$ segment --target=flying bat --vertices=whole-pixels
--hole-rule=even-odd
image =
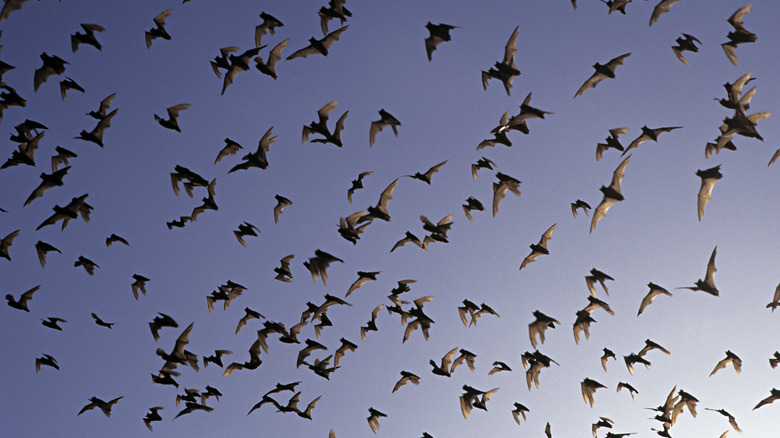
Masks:
[[[0,242],[0,257],[4,258],[11,261],[9,250],[15,238],[19,236],[20,230],[15,230],[4,237]]]
[[[436,49],[439,43],[452,40],[449,33],[452,29],[459,28],[456,26],[445,24],[434,24],[429,21],[425,26],[430,35],[425,40],[425,46],[428,59],[430,63],[432,58],[432,54]]]
[[[166,20],[170,15],[173,10],[169,9],[164,11],[158,14],[153,20],[156,26],[145,32],[145,40],[147,48],[150,48],[153,40],[159,38],[170,40],[171,38],[170,34],[166,31],[164,27]]]
[[[516,41],[519,31],[519,26],[517,26],[511,35],[505,47],[505,51],[503,61],[495,63],[493,67],[486,71],[482,71],[482,79],[483,89],[487,90],[489,78],[501,80],[509,97],[510,91],[514,77],[521,75],[515,63],[515,55],[517,50],[516,45]]]
[[[116,93],[112,93],[112,94],[108,96],[102,100],[97,111],[91,111],[85,114],[97,119],[101,120],[106,117],[107,117],[109,108],[112,100],[116,97]]]
[[[736,11],[731,15],[727,21],[731,24],[734,30],[728,33],[727,37],[729,41],[721,45],[728,59],[737,67],[738,59],[735,53],[735,50],[739,44],[756,42],[758,36],[744,28],[744,24],[743,19],[745,14],[749,13],[751,8],[752,4],[747,4]]]
[[[466,199],[466,204],[462,204],[463,212],[470,221],[474,221],[470,213],[470,212],[475,210],[478,211],[484,211],[484,207],[481,202],[472,196]]]
[[[70,63],[54,55],[49,55],[44,51],[40,56],[44,64],[34,72],[34,91],[37,91],[41,84],[45,82],[51,75],[62,75],[65,71],[65,65]]]
[[[67,323],[67,321],[61,318],[55,317],[48,317],[48,319],[44,320],[45,319],[41,319],[43,325],[46,327],[57,330],[62,331],[62,329],[59,325],[60,322]]]
[[[6,294],[6,299],[10,307],[28,312],[29,312],[28,303],[32,298],[34,293],[39,289],[41,285],[38,285],[21,294],[19,299],[17,300],[10,294]]]
[[[139,274],[133,274],[134,281],[131,286],[133,294],[136,300],[138,300],[138,294],[139,290],[143,295],[146,295],[146,290],[145,286],[147,281],[151,280]]]
[[[1,11],[0,9],[0,22],[4,21],[9,17],[11,13],[17,10],[20,10],[23,5],[30,0],[6,0],[3,6]]]
[[[121,243],[127,246],[129,246],[129,242],[125,239],[124,238],[113,233],[107,238],[106,239],[106,247],[110,247],[113,243]]]
[[[780,305],[780,285],[779,283],[775,290],[772,301],[768,304],[767,303],[766,308],[771,308],[772,312]]]
[[[708,263],[706,271],[705,278],[697,280],[694,286],[688,287],[681,287],[677,289],[688,289],[696,291],[702,291],[715,296],[719,296],[719,292],[715,284],[714,279],[714,275],[716,271],[715,261],[717,246],[716,246],[713,251]]]
[[[284,26],[282,22],[273,16],[265,12],[261,12],[259,16],[263,19],[263,23],[256,26],[255,31],[255,46],[257,47],[261,46],[261,40],[263,36],[267,33],[274,35],[275,29],[277,27],[282,27]]]
[[[709,201],[710,201],[715,182],[722,178],[722,175],[719,170],[720,169],[720,165],[704,170],[697,170],[696,175],[701,178],[701,186],[698,195],[697,210],[698,208],[698,218],[700,222],[706,206]]]
[[[364,188],[362,182],[363,178],[372,174],[373,174],[373,171],[367,171],[359,174],[357,178],[351,182],[351,186],[347,192],[347,198],[350,204],[352,203],[352,196],[355,190]]]
[[[536,319],[529,324],[529,336],[533,348],[537,348],[537,336],[538,334],[539,342],[544,343],[545,339],[545,332],[547,328],[555,328],[555,324],[560,324],[560,322],[554,318],[548,316],[537,310],[532,313]]]
[[[102,320],[97,314],[93,312],[91,315],[97,325],[111,329],[112,329],[112,326],[116,323],[109,323]]]
[[[168,119],[164,119],[156,114],[154,114],[154,119],[162,126],[169,129],[181,132],[178,122],[178,117],[180,112],[189,108],[192,105],[188,103],[181,103],[167,108]]]
[[[229,173],[239,170],[246,170],[252,167],[263,169],[267,169],[268,163],[266,155],[270,149],[270,145],[276,140],[277,136],[272,136],[273,127],[270,127],[260,140],[256,151],[245,155],[242,159],[243,161],[230,169]]]
[[[67,90],[75,90],[85,94],[85,91],[83,87],[79,85],[76,81],[69,77],[67,77],[59,82],[62,100],[65,100],[67,94]]]
[[[698,52],[698,48],[695,43],[702,43],[695,37],[689,34],[683,33],[682,37],[678,37],[676,40],[677,45],[671,47],[678,59],[686,65],[688,65],[687,59],[683,56],[682,52],[685,51]]]
[[[724,368],[728,365],[731,364],[734,368],[737,374],[741,373],[742,360],[735,354],[728,349],[726,352],[726,357],[718,362],[710,374],[710,376],[714,375],[717,371]]]
[[[253,57],[255,57],[264,46],[260,46],[244,51],[240,56],[228,55],[229,67],[224,77],[221,95],[223,95],[227,87],[234,81],[238,74],[244,71],[248,71],[250,67],[249,62]]]
[[[245,247],[246,243],[242,237],[249,236],[257,236],[260,231],[256,226],[250,223],[245,221],[243,224],[239,224],[238,229],[233,231],[234,234],[240,244]]]
[[[47,354],[43,354],[43,356],[35,359],[35,365],[36,373],[38,373],[43,365],[52,367],[58,370],[60,369],[55,358]]]
[[[433,166],[424,173],[417,172],[413,175],[404,175],[404,176],[420,180],[430,185],[432,176],[439,171],[441,167],[442,167],[446,164],[448,160],[442,162]]]
[[[624,61],[631,53],[626,53],[610,60],[609,62],[603,65],[597,62],[593,66],[595,73],[589,78],[585,82],[579,89],[574,97],[576,98],[588,90],[595,87],[598,83],[608,78],[615,78],[615,71],[618,66],[622,65]]]
[[[41,182],[25,201],[24,206],[26,206],[36,199],[44,195],[49,189],[63,185],[63,179],[70,168],[70,165],[49,174],[43,173],[40,174]]]
[[[754,410],[759,408],[767,404],[769,404],[775,401],[780,399],[780,390],[773,388],[770,391],[770,395],[764,399],[759,402],[753,409]]]
[[[318,12],[320,18],[321,30],[325,36],[328,32],[328,22],[332,19],[338,18],[342,25],[348,19],[346,18],[352,16],[351,12],[344,6],[347,0],[329,0],[327,7],[323,6]]]
[[[216,164],[222,160],[225,157],[229,155],[234,156],[240,149],[244,148],[239,144],[233,140],[229,138],[224,138],[225,145],[219,152],[215,160],[214,164]]]
[[[390,126],[394,134],[397,138],[398,133],[396,127],[402,125],[395,117],[383,109],[379,109],[380,120],[372,121],[370,125],[370,148],[374,144],[377,133],[382,131],[384,127]]]
[[[83,256],[79,256],[76,262],[74,262],[74,267],[82,266],[85,270],[90,276],[94,275],[94,269],[100,267],[96,263],[89,259]]]
[[[285,208],[293,204],[292,201],[285,197],[277,194],[275,197],[277,204],[274,208],[274,219],[275,223],[278,223],[279,218]]]
[[[86,405],[81,409],[77,415],[80,415],[86,411],[96,408],[100,408],[102,412],[107,416],[105,417],[110,417],[111,409],[123,396],[121,396],[107,402],[95,397],[90,397],[90,403]]]
[[[406,371],[402,370],[400,373],[402,377],[394,386],[392,393],[396,392],[399,388],[407,383],[411,382],[415,385],[419,385],[420,378],[416,374]]]
[[[276,68],[278,62],[282,59],[281,54],[286,47],[289,41],[289,37],[275,46],[269,53],[267,61],[265,61],[259,56],[254,58],[255,62],[255,67],[262,73],[270,76],[275,80],[277,79]]]
[[[642,143],[646,141],[651,140],[657,142],[657,139],[660,134],[673,131],[673,130],[683,128],[681,127],[674,127],[648,128],[646,125],[641,128],[642,130],[642,134],[630,143],[628,147],[626,147],[621,156],[623,156],[629,151],[637,147]]]
[[[498,172],[496,175],[499,181],[498,183],[494,182],[493,185],[493,216],[495,217],[498,211],[500,201],[505,197],[508,189],[517,196],[520,196],[521,192],[519,190],[520,181],[508,175]]]
[[[322,277],[323,284],[326,285],[328,276],[327,275],[326,270],[332,262],[342,262],[344,261],[326,252],[316,249],[314,257],[309,258],[309,260],[303,263],[311,273],[313,281],[316,282],[319,277]]]
[[[103,135],[105,131],[110,125],[111,121],[119,109],[115,109],[100,119],[93,130],[89,132],[82,130],[78,137],[74,137],[75,139],[79,139],[95,143],[101,147],[103,147]]]
[[[592,408],[594,401],[593,396],[596,390],[602,388],[607,388],[604,385],[594,380],[586,378],[581,382],[581,389],[583,397],[586,403],[589,403]]]
[[[336,107],[338,100],[334,100],[326,104],[317,112],[318,116],[318,120],[312,122],[308,125],[304,125],[302,132],[302,143],[309,141],[309,136],[314,133],[321,134],[324,138],[313,139],[312,142],[327,143],[331,143],[339,147],[343,146],[340,137],[341,131],[343,130],[345,120],[349,111],[345,111],[336,123],[335,129],[331,132],[327,126],[330,111]]]
[[[623,146],[618,139],[618,135],[624,134],[630,129],[626,127],[621,127],[619,128],[613,128],[609,130],[610,134],[605,140],[605,143],[598,143],[596,150],[596,160],[598,161],[602,158],[603,152],[609,149],[616,149],[620,151],[624,151],[625,150]]]
[[[616,203],[623,200],[624,198],[622,194],[620,185],[625,175],[625,169],[632,155],[628,155],[620,164],[613,173],[613,177],[609,187],[603,186],[599,189],[603,192],[603,199],[597,207],[592,218],[590,229],[591,234],[597,224],[606,214],[609,209]]]
[[[662,294],[672,296],[670,292],[664,288],[651,282],[647,284],[650,290],[643,299],[640,305],[637,315],[638,316],[644,311],[646,307],[650,305],[656,297]]]
[[[319,40],[313,37],[309,39],[309,45],[295,52],[285,59],[289,60],[301,57],[305,58],[311,55],[322,55],[327,56],[330,48],[334,42],[338,40],[343,32],[348,29],[349,25],[340,28],[328,34],[323,38]]]
[[[357,223],[361,223],[366,221],[370,221],[374,219],[380,219],[386,221],[390,221],[390,216],[387,210],[389,202],[392,198],[394,190],[398,183],[398,177],[394,181],[389,184],[381,194],[378,203],[374,206],[370,206],[366,209],[367,213],[358,220]]]
[[[102,46],[97,40],[94,32],[104,32],[105,28],[99,25],[90,23],[81,23],[80,25],[84,31],[84,33],[78,32],[70,35],[72,51],[75,53],[81,44],[86,44],[94,47],[99,50],[103,49]]]
[[[618,11],[625,15],[626,14],[625,7],[633,0],[602,0],[603,3],[608,6],[609,10],[608,14],[611,14],[613,12]]]
[[[489,159],[485,158],[486,157],[482,157],[475,163],[471,164],[471,173],[475,182],[477,178],[477,171],[480,169],[485,169],[494,170],[495,163]]]
[[[588,217],[589,213],[589,212],[592,207],[586,202],[579,199],[575,200],[577,201],[571,203],[571,210],[574,218],[576,219],[577,217],[577,213],[578,209],[582,209],[582,210]]]
[[[539,242],[540,243],[529,245],[532,250],[530,254],[524,259],[519,269],[522,270],[525,266],[534,261],[540,256],[549,254],[548,250],[547,245],[551,237],[552,232],[555,228],[557,224],[553,224],[542,236]]]
[[[592,296],[595,297],[596,293],[595,284],[598,283],[600,284],[606,294],[609,295],[607,285],[606,287],[605,281],[609,280],[614,282],[614,278],[603,272],[594,268],[590,270],[590,274],[585,277],[587,287]]]

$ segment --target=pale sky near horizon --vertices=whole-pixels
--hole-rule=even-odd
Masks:
[[[121,2],[29,1],[0,24],[0,60],[14,67],[1,76],[27,103],[3,109],[0,131],[10,133],[27,118],[47,126],[31,165],[10,166],[0,171],[0,236],[20,230],[0,265],[3,293],[15,297],[40,284],[26,312],[4,305],[0,323],[6,347],[0,361],[0,402],[5,436],[147,436],[326,437],[331,429],[340,438],[374,436],[366,420],[370,407],[385,413],[376,437],[543,436],[548,421],[554,438],[591,436],[591,424],[606,416],[615,422],[611,432],[653,438],[662,423],[649,419],[674,387],[699,398],[695,419],[686,409],[669,432],[672,437],[738,435],[718,409],[732,413],[746,437],[773,437],[778,429],[775,403],[752,410],[776,386],[780,369],[770,368],[780,316],[766,307],[780,281],[780,164],[766,165],[780,145],[775,113],[756,123],[763,140],[736,135],[736,147],[705,158],[705,146],[734,112],[715,101],[727,96],[723,85],[751,73],[743,92],[758,87],[746,113],[775,112],[780,101],[778,4],[757,0],[742,20],[758,41],[737,46],[735,67],[720,47],[733,27],[726,20],[747,2],[680,0],[649,27],[656,0],[630,2],[624,15],[597,0],[545,0],[347,2],[346,29],[325,55],[283,60],[322,35],[318,11],[326,1],[232,1],[230,6],[204,1]],[[257,370],[225,370],[202,360],[222,348],[224,365],[249,361],[249,349],[266,320],[294,327],[309,304],[321,305],[328,293],[352,304],[330,307],[320,341],[328,351],[313,351],[307,362],[334,354],[344,338],[356,344],[327,380],[295,362],[307,339],[317,340],[312,322],[302,328],[296,345],[271,334]],[[255,69],[255,61],[225,89],[209,64],[226,46],[252,49],[261,11],[284,23],[262,37],[261,57],[287,38],[275,80]],[[533,350],[527,332],[536,309],[561,321],[537,348],[559,364],[541,370],[539,387],[528,390],[520,355]],[[433,321],[427,341],[418,329],[406,341],[400,315],[387,313],[389,291],[406,278],[415,280],[401,300],[433,296],[422,308]],[[169,177],[178,164],[215,183],[216,211],[207,210],[183,228],[168,229],[165,223],[191,214],[208,192],[202,187],[174,194]],[[186,349],[198,356],[200,371],[179,364],[178,388],[151,382],[164,363],[154,350],[170,352],[182,331],[193,323]],[[396,179],[387,222],[374,219],[354,245],[338,235],[339,219],[376,205],[382,192]],[[575,313],[589,303],[585,278],[593,267],[615,278],[596,293],[615,313],[595,310],[589,338],[574,342]],[[512,146],[478,147],[507,111],[513,117],[530,92],[530,106],[552,113],[526,121],[530,133],[508,132]],[[309,420],[267,405],[246,414],[277,383],[299,382],[301,410],[320,395]],[[346,110],[341,146],[301,141],[302,127],[317,119],[317,110],[337,99],[327,125],[331,129]],[[58,145],[76,153],[62,184],[22,207],[45,173]],[[503,59],[506,42],[517,26],[516,76],[510,94],[493,78],[483,90],[481,73]],[[596,147],[615,128],[629,128],[618,140],[627,147],[645,127],[679,127],[626,153],[609,148],[597,162]],[[411,243],[389,252],[407,231],[423,239],[422,214],[435,223],[452,213],[448,242],[432,242],[425,251]],[[617,166],[630,155],[621,186],[623,196],[590,233],[591,221]],[[114,92],[109,111],[118,109],[103,137],[104,147],[75,138],[98,122],[87,114]],[[223,394],[205,401],[213,410],[180,416],[175,395],[209,385]],[[59,207],[86,193],[91,217],[35,229]],[[433,374],[431,365],[455,347],[477,354],[474,371],[461,364],[449,378]],[[267,153],[268,167],[230,172],[271,127],[276,138]],[[721,174],[700,221],[697,213],[698,171],[720,166]],[[573,98],[594,67],[630,52],[611,78]],[[458,400],[465,384],[483,391],[499,388],[481,411],[474,408],[465,420]],[[52,75],[34,92],[34,76],[43,52],[66,60],[65,73]],[[313,281],[304,264],[319,249],[343,260],[327,267],[328,282]],[[205,298],[230,280],[247,288],[225,310],[219,301],[210,314]],[[74,54],[70,39],[83,22],[101,25],[101,50],[82,44]],[[498,171],[521,181],[519,198],[509,191],[493,217],[493,185]],[[462,325],[457,309],[465,299],[494,308],[501,318],[485,314],[471,328]],[[703,278],[714,247],[718,297],[684,288]],[[428,22],[456,26],[427,60],[425,46]],[[369,146],[369,130],[382,108],[400,121],[397,137],[387,126]],[[161,127],[153,117],[182,102],[192,105],[179,113],[180,133]],[[622,357],[640,351],[648,338],[671,352],[651,351],[630,375]],[[554,224],[547,254],[518,270],[533,244]],[[671,47],[684,32],[698,38],[699,52],[684,52],[688,66],[677,59]],[[171,8],[165,27],[172,39],[143,40],[156,15]],[[162,328],[156,343],[147,325],[160,312],[173,316],[179,328]],[[98,408],[76,415],[94,396],[106,401],[122,396],[107,419]],[[579,385],[586,377],[602,383],[592,408],[583,400]],[[637,317],[650,281],[667,289],[673,296],[660,296]],[[246,221],[261,230],[242,247],[232,232]],[[743,360],[741,374],[730,365],[709,375],[729,349]],[[292,254],[290,283],[276,281],[274,267]],[[68,76],[86,89],[61,98],[58,83]],[[486,207],[468,220],[460,207],[472,195]],[[40,240],[56,247],[42,269],[34,245]],[[149,277],[146,296],[132,297],[133,274]],[[359,271],[381,273],[345,298]],[[403,370],[417,374],[421,381],[391,392]],[[150,433],[141,421],[152,406],[164,406]],[[214,164],[228,137],[244,148]],[[428,183],[408,177],[447,160]],[[472,178],[471,165],[484,156],[496,164]],[[275,194],[293,201],[274,223]],[[510,415],[515,401],[530,408],[519,426]],[[263,314],[234,333],[246,307]],[[81,255],[98,264],[93,276],[73,264]],[[34,366],[43,353],[55,357],[61,369]],[[380,303],[376,332],[359,333]],[[574,217],[569,205],[580,198],[593,208]],[[65,319],[60,332],[40,325],[48,316]],[[351,180],[369,171],[360,189],[347,201]],[[488,375],[494,361],[504,361],[512,370]],[[0,163],[11,157],[18,144],[8,139]],[[601,369],[603,347],[618,356]],[[639,393],[616,392],[619,381],[631,384]],[[116,325],[109,329],[95,324],[91,312]],[[104,244],[113,232],[130,243]],[[292,391],[270,396],[285,406]],[[328,31],[342,27],[334,18]]]

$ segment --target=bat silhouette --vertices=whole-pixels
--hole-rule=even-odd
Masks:
[[[104,32],[105,28],[99,25],[90,23],[81,23],[80,25],[84,31],[84,33],[78,32],[71,34],[71,45],[73,53],[76,52],[81,44],[86,44],[94,47],[99,50],[103,49],[102,46],[97,40],[94,32]]]
[[[301,57],[305,58],[311,55],[322,55],[327,56],[330,48],[334,42],[338,40],[343,32],[349,28],[349,24],[340,28],[328,34],[323,38],[318,40],[312,36],[309,40],[310,45],[298,50],[285,59],[289,60]]]
[[[425,40],[425,46],[428,59],[430,63],[432,58],[432,54],[436,49],[439,43],[452,40],[449,33],[452,29],[459,28],[456,26],[445,24],[434,24],[429,21],[425,27],[429,31],[429,35]]]
[[[627,53],[614,58],[603,65],[597,62],[593,66],[595,73],[589,78],[585,82],[578,90],[574,97],[575,98],[579,96],[588,90],[595,87],[600,82],[608,78],[615,78],[615,71],[618,66],[622,65],[624,61],[631,53]]]
[[[597,207],[592,218],[590,229],[591,234],[597,224],[606,214],[609,209],[616,203],[623,200],[624,198],[622,194],[620,185],[625,175],[625,169],[632,155],[628,155],[619,165],[613,173],[613,177],[609,187],[603,186],[599,189],[603,192],[603,199]]]
[[[519,26],[517,26],[511,35],[505,47],[504,57],[501,62],[496,62],[493,67],[486,71],[482,71],[482,81],[483,89],[487,89],[489,79],[499,79],[503,84],[508,96],[509,96],[513,81],[515,77],[521,75],[515,63],[515,55],[517,50],[516,45],[516,41],[519,31]]]
[[[171,38],[170,34],[166,31],[164,27],[166,20],[170,15],[173,10],[169,9],[164,11],[158,14],[153,20],[156,26],[145,32],[145,39],[146,45],[148,49],[150,48],[153,40],[157,38],[161,38],[166,40],[170,40]]]

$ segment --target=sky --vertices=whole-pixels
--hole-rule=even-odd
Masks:
[[[651,438],[662,423],[649,419],[675,387],[699,399],[696,418],[684,411],[670,430],[670,436],[717,437],[731,428],[725,416],[704,408],[727,410],[747,436],[770,437],[777,431],[777,405],[752,408],[771,393],[780,371],[770,367],[780,317],[766,307],[779,283],[780,167],[767,165],[780,144],[775,114],[756,124],[763,140],[736,135],[736,147],[705,158],[705,146],[719,135],[718,127],[735,112],[714,101],[727,96],[723,85],[751,73],[743,91],[758,87],[746,113],[775,112],[779,101],[777,2],[756,1],[742,20],[758,41],[737,46],[735,67],[721,48],[732,28],[727,20],[744,2],[681,0],[649,27],[656,0],[629,2],[624,15],[595,0],[545,0],[346,2],[351,15],[327,54],[283,60],[322,35],[318,11],[325,1],[233,1],[229,7],[206,1],[106,2],[28,2],[0,23],[0,60],[13,66],[1,79],[27,101],[25,106],[4,109],[0,131],[10,133],[27,118],[47,126],[31,165],[0,169],[0,238],[20,230],[0,265],[3,292],[16,298],[39,284],[26,312],[4,305],[0,326],[6,340],[0,363],[0,400],[5,436],[232,436],[369,437],[369,407],[385,413],[376,437],[542,436],[548,422],[554,437],[588,436],[600,416],[615,421],[611,432]],[[312,352],[307,363],[335,353],[342,337],[358,345],[326,380],[295,360],[308,339],[317,340],[312,321],[301,328],[297,343],[283,343],[272,333],[258,369],[232,371],[201,361],[216,350],[232,350],[221,361],[244,363],[265,321],[281,322],[288,329],[299,323],[308,303],[323,304],[327,293],[351,304],[330,307],[320,341],[327,349]],[[227,46],[251,50],[262,11],[284,23],[262,37],[261,57],[287,38],[275,80],[250,65],[226,89],[208,64]],[[560,321],[537,349],[560,364],[541,370],[539,388],[527,389],[521,355],[534,351],[527,332],[536,309]],[[390,290],[404,279],[416,280],[400,300],[433,296],[422,308],[432,322],[427,339],[416,329],[406,341],[400,315],[387,313]],[[202,187],[175,195],[169,178],[178,164],[215,183],[216,211],[207,210],[183,228],[168,229],[165,223],[191,214],[208,192]],[[383,191],[397,179],[386,221],[374,219],[354,245],[338,234],[339,219],[376,205]],[[615,278],[595,292],[615,313],[594,310],[589,338],[575,343],[572,324],[590,296],[584,277],[595,268]],[[179,364],[178,388],[151,381],[165,363],[155,350],[169,352],[190,323],[188,350],[199,357],[199,371]],[[529,93],[531,106],[552,113],[526,121],[530,133],[508,132],[512,144],[476,149],[506,113],[516,116]],[[328,128],[346,111],[341,146],[301,141],[302,127],[317,119],[317,110],[337,99]],[[267,404],[246,415],[277,383],[297,382],[301,409],[320,396],[309,420]],[[484,90],[480,74],[504,59],[505,45],[517,26],[516,76],[510,94],[493,78]],[[629,128],[618,140],[626,147],[645,127],[680,127],[626,153],[611,149],[596,161],[596,147],[615,128]],[[50,167],[57,145],[76,153],[62,183],[23,206]],[[432,242],[425,251],[411,243],[389,252],[407,231],[423,239],[422,214],[435,223],[452,214],[447,242]],[[590,232],[591,220],[618,165],[630,155],[621,186],[623,196]],[[203,391],[208,384],[223,395],[205,402],[214,411],[181,415],[175,399],[186,387]],[[87,114],[114,92],[109,111],[117,109],[100,145],[74,138],[98,122]],[[84,194],[92,208],[89,223],[81,218],[35,229],[59,207]],[[431,365],[455,347],[476,353],[474,371],[461,364],[449,378],[433,374]],[[276,139],[267,152],[268,167],[230,172],[272,127]],[[474,409],[465,420],[458,403],[465,384],[483,391],[499,388],[486,403],[487,411]],[[696,213],[701,171],[720,165],[721,174],[701,220]],[[612,77],[574,98],[594,67],[630,52]],[[66,60],[65,73],[48,77],[35,92],[33,79],[43,52]],[[224,309],[219,301],[211,314],[205,298],[230,280],[247,288]],[[343,261],[330,263],[326,286],[303,266],[319,249]],[[491,214],[497,171],[521,181],[519,198],[510,191]],[[457,313],[464,300],[488,305],[501,316],[484,315],[467,328]],[[85,22],[105,28],[95,34],[103,49],[82,44],[74,54],[69,40]],[[703,278],[715,247],[717,296],[685,288]],[[387,127],[369,144],[370,127],[382,108],[400,121],[397,137]],[[427,60],[427,22],[455,26]],[[192,105],[179,113],[180,133],[161,126],[153,117],[182,102]],[[167,8],[170,40],[154,39],[147,49],[144,34]],[[647,338],[671,352],[650,351],[631,375],[622,358],[643,349]],[[699,39],[699,52],[684,52],[685,66],[670,48],[684,32]],[[555,223],[545,254],[519,270],[532,245]],[[160,311],[176,319],[179,328],[163,327],[156,342],[147,326]],[[76,415],[94,397],[118,400],[107,419],[98,408]],[[729,366],[709,375],[728,349],[743,359],[742,373]],[[601,383],[592,407],[582,399],[580,384],[586,377]],[[659,297],[637,317],[651,281],[674,295]],[[232,232],[246,221],[261,231],[241,245]],[[468,220],[460,207],[472,195],[486,207]],[[42,268],[34,247],[39,240],[57,247]],[[290,254],[290,283],[277,281],[274,269]],[[85,88],[61,98],[58,82],[68,77]],[[409,176],[447,160],[428,184]],[[244,148],[214,163],[227,137]],[[150,433],[141,419],[156,405],[164,408]],[[346,297],[360,271],[381,273]],[[360,330],[380,303],[376,328],[361,341]],[[515,402],[528,406],[527,420],[518,425],[510,414]],[[147,277],[146,294],[133,298],[133,274]],[[472,178],[471,165],[484,156],[496,164]],[[421,379],[391,392],[403,369]],[[276,194],[293,201],[274,223]],[[98,264],[93,276],[74,264],[81,255]],[[247,307],[264,315],[235,330]],[[43,353],[53,356],[61,369],[34,366]],[[352,180],[369,171],[351,201],[345,196]],[[580,198],[593,208],[574,217],[569,205]],[[60,332],[40,324],[48,316],[65,319]],[[488,375],[494,361],[504,361],[512,370]],[[7,140],[1,160],[10,158],[18,143]],[[616,392],[618,382],[630,383],[639,393]],[[602,370],[603,347],[617,354]],[[270,395],[285,406],[293,391]],[[110,329],[96,325],[91,313],[115,325]],[[104,244],[113,233],[130,243]],[[329,21],[329,32],[341,27],[337,19]]]

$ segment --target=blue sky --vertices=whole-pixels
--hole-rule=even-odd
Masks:
[[[576,11],[568,0],[465,2],[347,2],[349,27],[327,54],[278,62],[277,81],[251,67],[225,89],[208,64],[224,46],[252,49],[261,11],[277,17],[284,25],[263,37],[260,57],[288,37],[283,59],[322,35],[318,11],[325,1],[234,2],[228,7],[201,0],[130,3],[30,1],[0,24],[0,60],[16,67],[2,76],[28,103],[3,110],[3,133],[29,118],[48,126],[35,154],[35,168],[23,165],[0,169],[0,237],[21,230],[0,266],[3,291],[16,297],[40,283],[26,313],[6,306],[0,324],[9,342],[0,363],[2,404],[8,436],[145,436],[144,416],[152,406],[164,406],[153,433],[169,436],[217,434],[247,436],[373,436],[366,420],[370,406],[384,413],[377,436],[541,436],[548,421],[555,437],[582,436],[602,415],[616,421],[612,432],[655,436],[651,410],[676,386],[700,399],[697,418],[685,412],[671,429],[672,436],[718,436],[730,427],[726,418],[704,407],[731,412],[747,436],[772,436],[775,405],[752,409],[775,384],[777,371],[769,367],[778,317],[765,307],[778,284],[778,168],[767,164],[779,145],[774,115],[757,123],[764,141],[736,135],[736,149],[705,158],[705,148],[731,111],[712,99],[725,97],[724,84],[750,72],[757,90],[747,113],[774,111],[779,98],[776,57],[778,5],[755,1],[743,24],[759,38],[737,48],[738,66],[731,64],[720,46],[732,28],[726,19],[746,4],[729,0],[678,2],[651,27],[647,25],[657,0],[630,2],[624,16],[595,0],[579,0]],[[258,370],[239,370],[226,377],[219,367],[177,368],[179,388],[154,384],[149,377],[164,364],[155,349],[171,350],[182,329],[194,323],[187,349],[202,358],[219,349],[232,350],[222,361],[243,363],[264,321],[252,320],[236,335],[235,327],[247,306],[290,329],[310,303],[321,304],[326,293],[343,298],[360,271],[382,271],[327,314],[331,321],[310,361],[335,353],[342,337],[357,344],[327,381],[294,362],[306,339],[316,339],[312,323],[302,328],[299,345],[282,343],[272,334]],[[596,161],[596,146],[616,127],[629,128],[619,139],[626,146],[646,127],[682,126],[632,150],[621,186],[623,197],[589,234],[592,215],[623,156],[613,149]],[[399,280],[415,279],[403,300],[434,296],[423,308],[433,321],[427,341],[417,329],[405,343],[400,316],[380,310],[376,331],[360,340],[360,328]],[[542,370],[539,388],[527,389],[520,355],[533,350],[526,331],[536,309],[561,321],[538,349],[561,364]],[[572,325],[589,294],[584,279],[593,267],[612,276],[608,294],[597,292],[616,314],[596,310],[589,339],[574,343]],[[166,222],[189,215],[207,193],[203,187],[175,195],[169,181],[177,164],[215,182],[216,211],[205,211],[182,229],[166,227]],[[514,116],[529,92],[533,107],[554,113],[528,121],[529,134],[509,132],[512,145],[475,150],[507,111]],[[337,234],[339,219],[376,204],[383,190],[398,177],[386,222],[375,219],[354,245]],[[310,421],[266,406],[245,415],[276,383],[300,382],[300,408],[321,395]],[[325,104],[336,100],[328,126],[349,110],[341,136],[343,147],[301,141],[301,131]],[[76,153],[64,183],[23,207],[58,145]],[[506,41],[519,25],[515,63],[520,71],[508,96],[499,80],[482,89],[481,72],[503,59]],[[407,230],[423,239],[421,214],[435,222],[453,213],[448,243],[434,242],[424,251],[412,244],[388,252]],[[119,109],[103,136],[104,147],[73,138],[98,122],[85,114],[114,92],[111,109]],[[92,218],[34,230],[53,210],[86,193]],[[197,412],[177,418],[176,394],[208,385],[224,395],[207,401],[213,412]],[[461,365],[450,378],[433,375],[430,365],[456,346],[477,354],[474,372]],[[277,138],[267,154],[269,167],[228,173],[271,127]],[[698,171],[720,165],[722,173],[700,222],[697,215]],[[499,387],[484,411],[474,409],[465,421],[457,401],[465,384],[485,391]],[[230,279],[247,289],[226,308],[208,312],[205,297]],[[631,52],[612,78],[573,98],[594,67]],[[67,60],[66,73],[49,77],[35,93],[32,80],[44,52]],[[495,217],[490,212],[497,171],[520,180],[521,197],[508,193]],[[314,282],[303,264],[319,249],[342,259],[328,267],[328,283]],[[649,338],[670,350],[670,356],[653,350],[645,357],[653,364],[629,374],[621,357],[638,352]],[[702,277],[715,246],[719,297],[684,288]],[[102,51],[84,44],[73,54],[69,35],[82,30],[79,23],[99,23]],[[463,327],[457,309],[465,299],[494,308],[501,317],[483,315],[473,327]],[[427,61],[424,41],[428,22],[457,26]],[[369,147],[369,128],[382,108],[400,120],[397,137],[386,127]],[[679,62],[671,48],[683,32],[701,40],[699,53],[684,52],[689,65]],[[180,103],[192,104],[179,115],[180,133],[161,127],[153,117]],[[165,27],[173,39],[143,42],[155,16],[171,8]],[[548,252],[518,271],[530,248],[555,223]],[[92,396],[107,400],[122,396],[107,419],[97,409],[76,415]],[[659,297],[639,317],[635,315],[651,281],[674,294]],[[147,325],[160,311],[173,317],[180,327],[162,329],[156,343]],[[592,408],[583,401],[579,384],[586,377],[603,383]],[[743,359],[740,375],[731,366],[708,376],[729,349]],[[242,247],[232,233],[245,220],[261,230]],[[274,268],[291,253],[292,283],[276,282]],[[468,222],[460,206],[472,195],[487,207]],[[40,240],[58,247],[42,269],[33,246]],[[421,376],[420,383],[391,392],[403,369]],[[61,99],[58,82],[69,76],[85,89]],[[447,159],[430,184],[402,176],[422,172]],[[146,296],[132,297],[133,273],[149,278]],[[244,149],[213,164],[227,137]],[[569,204],[580,198],[592,206],[591,216],[572,216]],[[530,408],[527,421],[516,425],[510,413],[516,401]],[[470,164],[487,157],[498,167],[471,177]],[[61,369],[34,369],[35,357],[55,356]],[[353,178],[372,170],[349,204],[346,194]],[[93,276],[72,265],[82,255],[99,264]],[[276,224],[272,218],[277,193],[291,200]],[[39,324],[46,317],[64,318],[62,333]],[[619,356],[604,371],[599,360],[606,346]],[[496,360],[506,362],[514,371],[487,375]],[[640,392],[633,398],[615,387],[626,381]],[[92,312],[115,324],[111,330],[94,324]],[[131,243],[104,245],[112,232]],[[292,392],[272,395],[285,405]],[[6,157],[18,146],[8,139]]]

